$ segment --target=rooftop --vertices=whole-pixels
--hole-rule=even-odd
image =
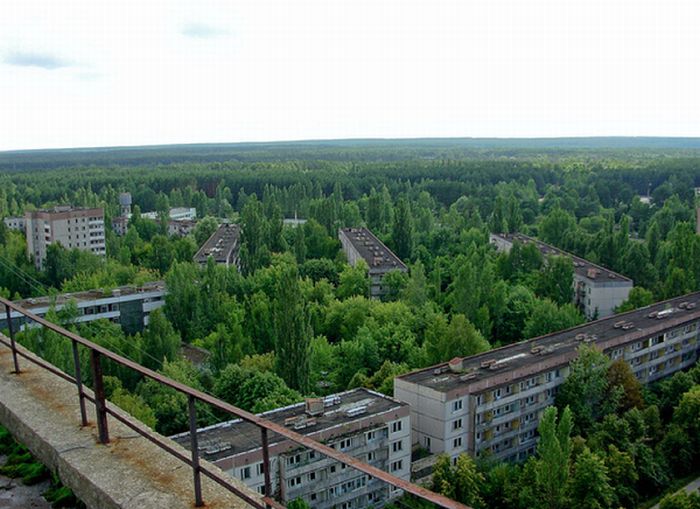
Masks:
[[[216,263],[227,263],[232,251],[237,247],[240,236],[240,225],[224,223],[220,225],[214,233],[210,237],[200,248],[194,256],[194,261],[201,264],[206,264],[209,257],[213,257]]]
[[[315,416],[307,415],[305,402],[296,404],[259,414],[268,420],[291,428],[304,435],[309,435],[338,426],[365,419],[369,416],[391,411],[407,406],[406,404],[384,395],[363,388],[359,388],[323,398],[323,413]],[[258,427],[250,423],[238,419],[200,429],[197,433],[199,446],[204,458],[211,462],[256,449],[261,447],[261,435]],[[183,433],[170,438],[184,446],[189,445],[189,433]],[[272,444],[282,441],[280,436],[272,434],[269,440]]]
[[[370,269],[378,269],[387,270],[396,269],[406,271],[407,269],[405,264],[383,243],[367,228],[362,227],[358,228],[342,228],[341,231],[348,239],[368,265]]]
[[[100,207],[75,207],[71,205],[58,205],[50,208],[28,211],[24,214],[34,214],[39,213],[50,214],[69,213],[73,212],[90,211],[98,211],[103,214],[104,209]]]
[[[567,256],[573,260],[574,268],[577,275],[596,281],[620,281],[632,283],[631,279],[625,276],[603,267],[570,253],[520,233],[499,233],[493,235],[511,242],[518,241],[524,244],[533,243],[539,250],[543,256]]]
[[[119,287],[109,290],[96,289],[87,291],[44,296],[14,301],[18,305],[29,310],[46,307],[53,305],[60,306],[72,301],[80,302],[89,301],[94,301],[100,299],[131,295],[156,291],[165,291],[165,281],[153,281],[138,287],[131,285]]]
[[[511,370],[529,365],[550,354],[560,355],[574,352],[581,343],[596,344],[649,330],[650,335],[652,326],[662,326],[672,321],[681,322],[700,319],[700,291],[631,311],[584,324],[576,327],[513,344],[474,356],[460,358],[400,376],[397,378],[413,383],[428,387],[440,392],[447,392],[460,385],[478,382],[501,375],[505,367]],[[452,364],[456,369],[449,369]]]

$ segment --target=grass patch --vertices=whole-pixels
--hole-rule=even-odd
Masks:
[[[16,442],[6,428],[0,426],[0,454],[7,457],[5,463],[0,466],[0,474],[15,479],[19,478],[26,485],[33,485],[50,479],[50,485],[47,491],[41,494],[51,504],[53,508],[66,508],[85,509],[85,505],[76,498],[70,489],[62,485],[58,477],[50,472],[46,467],[35,459],[26,447]]]

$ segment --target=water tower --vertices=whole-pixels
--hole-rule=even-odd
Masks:
[[[119,197],[120,211],[120,215],[124,217],[130,217],[131,213],[132,198],[130,192],[124,192],[120,193]]]

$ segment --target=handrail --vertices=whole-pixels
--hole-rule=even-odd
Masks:
[[[95,403],[99,438],[102,443],[108,443],[107,413],[116,418],[192,467],[194,476],[195,506],[203,506],[200,477],[202,473],[259,509],[282,506],[272,498],[269,463],[268,432],[272,432],[307,448],[311,449],[424,500],[446,509],[471,509],[466,506],[447,497],[392,475],[385,471],[365,463],[354,457],[336,450],[313,439],[200,391],[169,378],[109,350],[39,316],[0,296],[0,303],[5,306],[10,337],[14,363],[16,374],[20,373],[17,355],[21,356],[47,369],[45,364],[36,362],[16,349],[11,314],[11,309],[50,330],[71,340],[76,371],[75,378],[69,376],[63,377],[77,384],[81,406],[82,423],[86,426],[87,420],[84,405],[84,399]],[[167,444],[143,433],[112,410],[107,407],[102,381],[101,357],[107,358],[159,383],[188,396],[188,406],[190,421],[190,436],[192,448],[192,460],[184,458]],[[264,505],[242,492],[225,480],[200,466],[197,442],[195,400],[205,403],[255,425],[261,429],[265,483]],[[94,399],[83,392],[77,345],[89,348],[94,384]]]

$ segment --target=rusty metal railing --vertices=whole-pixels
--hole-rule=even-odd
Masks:
[[[162,375],[92,342],[21,307],[0,296],[0,304],[5,305],[9,335],[9,342],[0,337],[0,342],[11,349],[15,374],[20,375],[19,356],[43,368],[76,385],[79,400],[82,426],[89,425],[85,400],[94,404],[99,441],[103,444],[109,444],[108,414],[170,454],[181,460],[192,468],[195,507],[204,506],[201,482],[202,474],[258,509],[281,509],[285,506],[273,498],[269,451],[268,432],[274,433],[299,445],[324,455],[412,495],[446,509],[469,509],[467,506],[386,472],[301,434]],[[191,457],[186,456],[166,442],[125,418],[107,404],[103,382],[102,358],[108,359],[187,396],[188,404]],[[253,424],[260,428],[265,488],[262,501],[242,491],[225,478],[203,467],[200,462],[197,438],[196,401],[205,403],[221,411]],[[75,374],[74,378],[42,359],[27,355],[16,347],[15,332],[11,314],[12,310],[71,341]],[[80,365],[79,345],[89,350],[93,385],[93,397],[84,391]]]

